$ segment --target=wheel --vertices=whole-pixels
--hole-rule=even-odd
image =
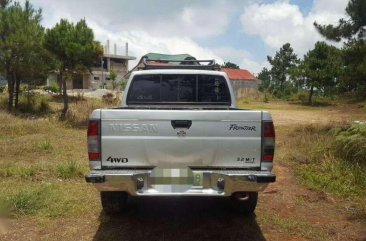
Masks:
[[[105,213],[110,214],[117,214],[121,212],[126,205],[128,194],[125,192],[102,192],[100,193],[101,197],[101,201],[102,207]]]
[[[257,204],[258,196],[258,192],[236,192],[238,193],[234,193],[231,197],[232,205],[236,212],[246,215],[250,215],[254,213]]]

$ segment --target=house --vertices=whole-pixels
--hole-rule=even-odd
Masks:
[[[262,82],[258,79],[252,74],[247,70],[243,69],[238,69],[222,68],[219,70],[225,72],[228,76],[230,80],[234,90],[236,98],[241,98],[245,97],[249,93],[253,93],[258,91],[259,86]]]
[[[91,72],[82,74],[74,74],[70,80],[67,80],[67,89],[96,89],[108,87],[111,87],[111,82],[110,75],[111,71],[117,73],[117,80],[122,79],[128,72],[129,67],[128,65],[128,61],[137,59],[134,57],[128,55],[128,45],[126,42],[126,51],[124,55],[119,55],[117,52],[117,46],[115,45],[113,55],[109,50],[109,41],[107,41],[103,56],[98,64],[91,68]],[[60,83],[59,73],[54,71],[47,79],[47,85],[54,81]]]

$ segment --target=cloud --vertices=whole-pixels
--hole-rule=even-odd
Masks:
[[[192,55],[199,59],[214,59],[220,63],[222,63],[223,59],[209,49],[199,45],[190,38],[174,37],[159,37],[153,36],[144,31],[127,31],[113,32],[105,29],[98,25],[97,23],[90,21],[89,24],[93,29],[95,34],[96,39],[97,39],[104,43],[109,39],[112,40],[111,43],[110,51],[113,51],[113,46],[115,42],[118,46],[118,54],[125,54],[124,46],[127,41],[129,44],[129,55],[135,56],[139,58],[145,54],[152,52],[171,54],[182,54],[187,53]],[[139,59],[135,61],[130,61],[130,67],[133,67]]]
[[[159,0],[155,1],[141,0],[137,2],[124,0],[122,1],[108,1],[92,0],[86,1],[64,0],[60,1],[38,0],[33,0],[32,3],[43,8],[46,20],[45,25],[49,27],[56,23],[59,18],[66,17],[71,20],[76,21],[82,18],[96,22],[103,28],[113,31],[144,31],[155,36],[165,37],[174,36],[195,38],[199,39],[217,36],[224,33],[229,26],[233,6],[222,0],[208,1],[177,1]]]
[[[316,41],[325,40],[316,30],[313,25],[314,21],[324,24],[335,23],[341,18],[344,17],[344,10],[348,0],[335,0],[331,2],[324,0],[315,0],[311,11],[306,16],[302,13],[297,5],[293,5],[288,1],[278,1],[273,3],[263,4],[254,3],[245,8],[243,13],[240,18],[243,30],[246,34],[258,36],[264,41],[267,46],[273,49],[278,49],[284,44],[288,42],[292,45],[296,53],[300,55],[304,54],[313,47]]]
[[[254,56],[249,52],[245,50],[240,50],[230,47],[222,47],[218,48],[215,48],[211,51],[215,54],[221,57],[225,62],[230,61],[236,64],[241,68],[246,69],[250,71],[255,74],[259,73],[263,67],[268,67],[268,63],[266,61],[260,62],[258,62],[254,60],[255,56]]]

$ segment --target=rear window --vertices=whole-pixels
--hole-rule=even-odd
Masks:
[[[127,98],[127,104],[131,105],[132,104],[202,104],[231,105],[230,93],[225,78],[221,76],[209,75],[136,75],[132,81]]]

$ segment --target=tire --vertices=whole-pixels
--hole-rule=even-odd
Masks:
[[[242,193],[234,193],[231,197],[232,207],[233,205],[234,210],[238,213],[246,215],[252,215],[254,212],[257,204],[258,198],[258,192],[244,192]],[[248,197],[248,200],[243,200],[245,201],[239,200],[239,197],[246,197],[244,196]]]
[[[121,212],[126,206],[128,195],[126,192],[101,192],[100,194],[102,207],[105,213],[111,215],[121,213]]]

